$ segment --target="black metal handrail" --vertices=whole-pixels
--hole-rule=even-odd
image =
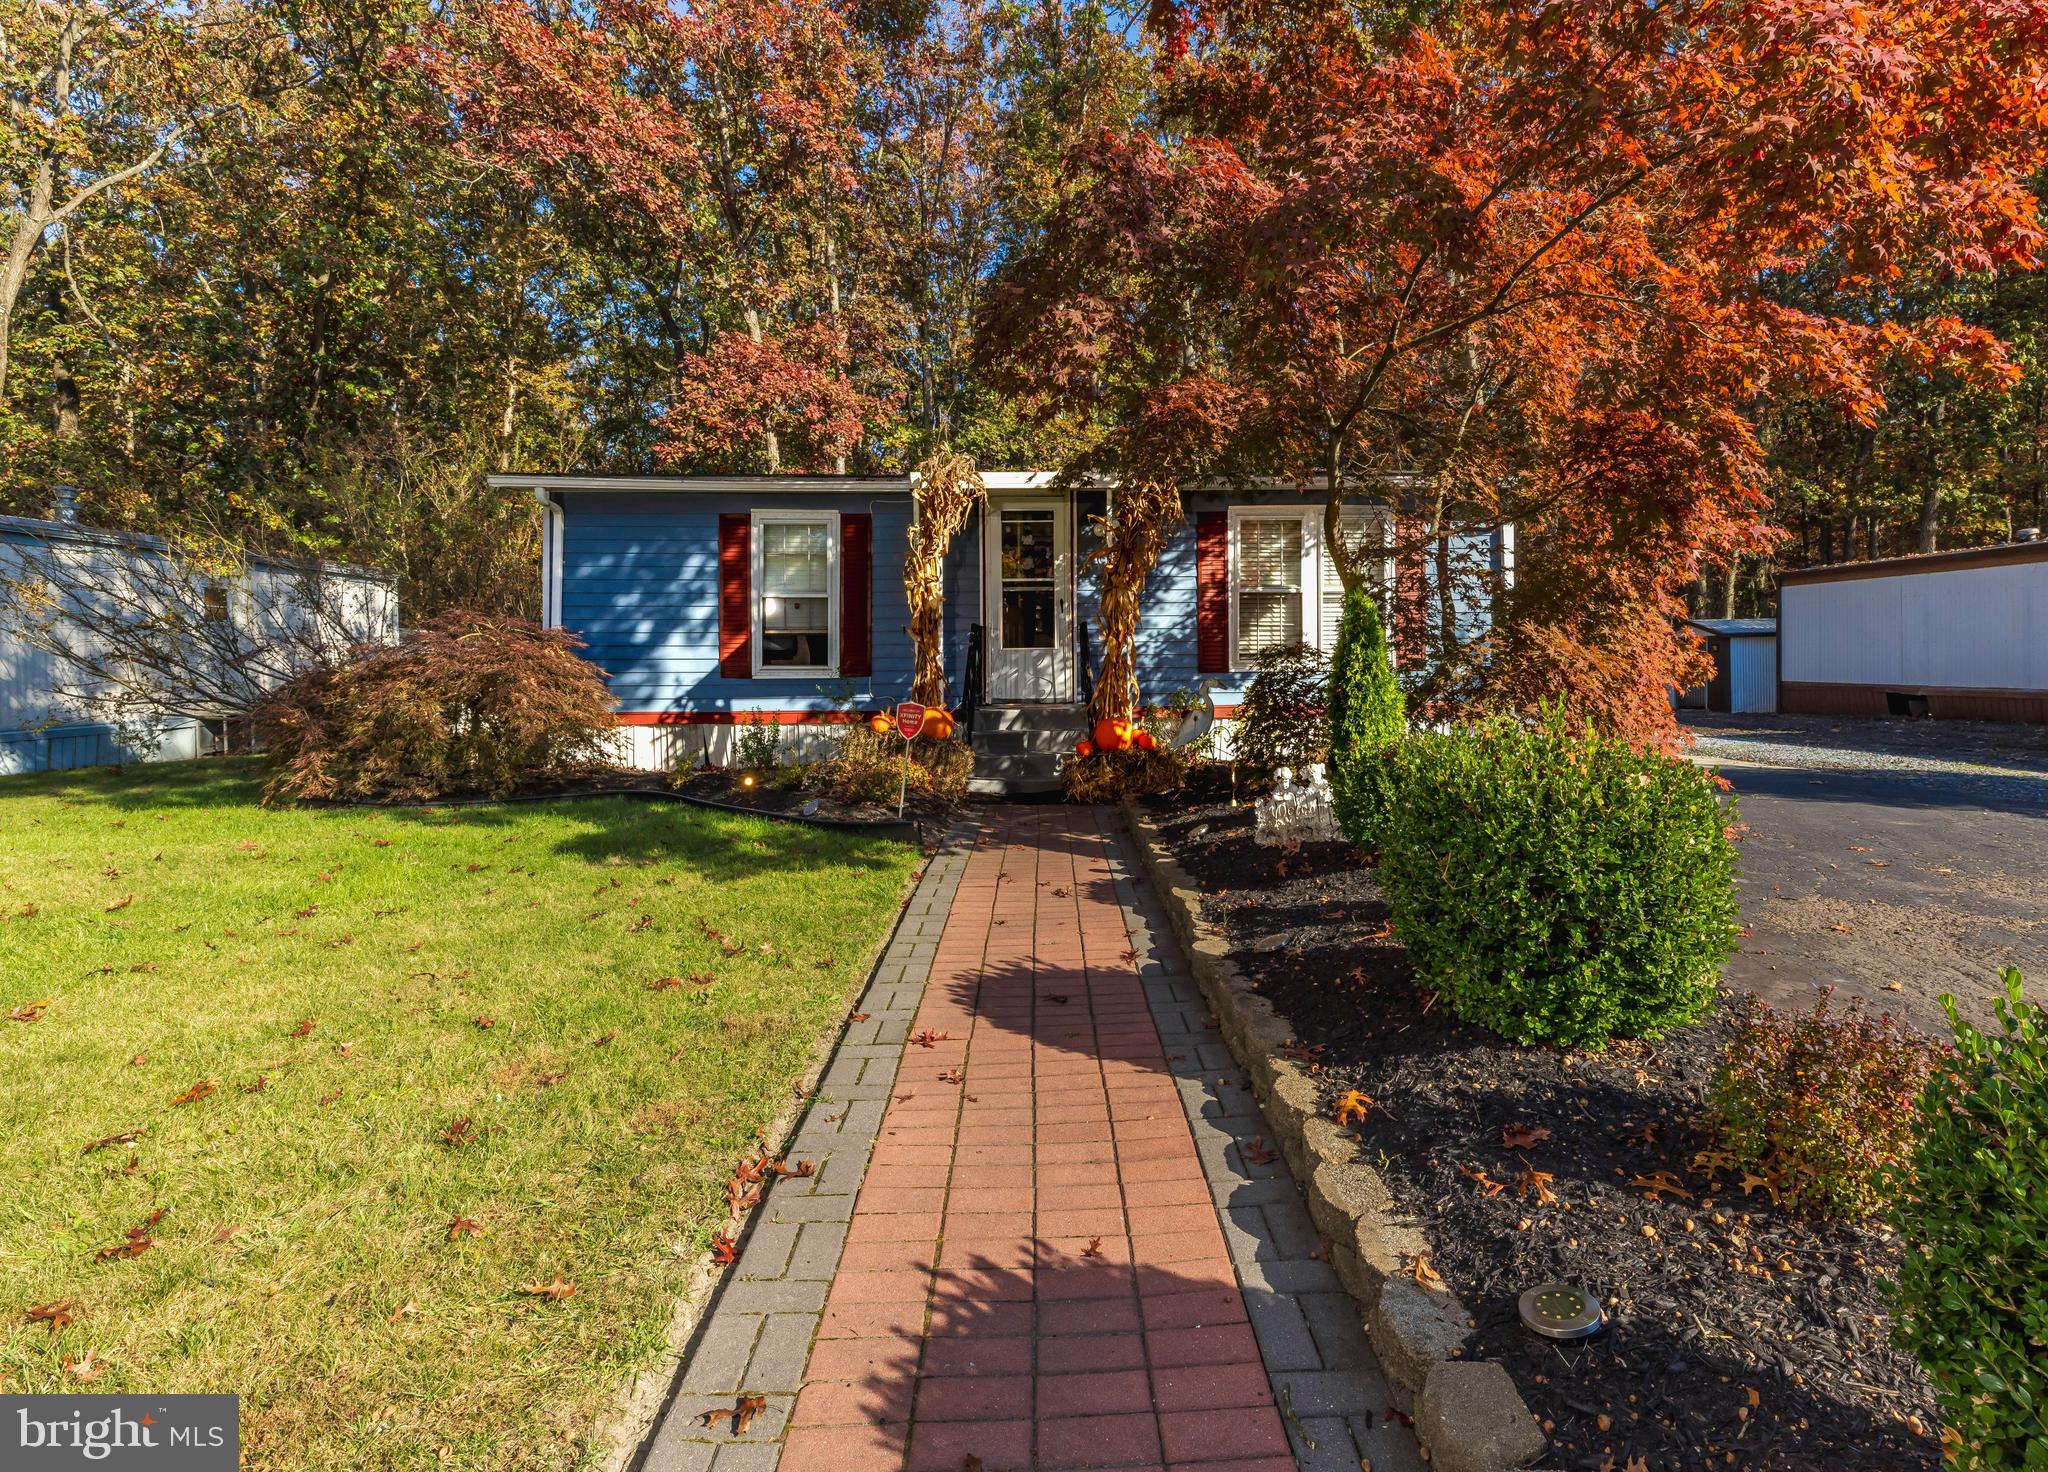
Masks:
[[[978,709],[985,699],[984,645],[985,629],[978,623],[970,626],[957,723],[965,740],[971,744],[973,740]]]

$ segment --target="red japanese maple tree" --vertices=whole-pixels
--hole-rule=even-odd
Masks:
[[[1135,478],[1272,475],[1327,494],[1326,538],[1349,586],[1368,561],[1338,533],[1346,498],[1392,500],[1401,559],[1437,558],[1436,685],[1482,706],[1522,708],[1559,695],[1611,727],[1653,738],[1671,729],[1664,687],[1696,678],[1698,657],[1671,619],[1700,564],[1766,543],[1762,464],[1749,413],[1765,397],[1799,386],[1862,416],[1877,407],[1881,367],[1902,354],[1997,381],[2010,374],[1997,341],[1950,318],[1901,329],[1875,308],[1909,270],[1980,272],[2030,267],[2042,236],[2024,179],[2041,160],[2048,0],[1498,0],[1363,8],[1330,0],[1159,0],[1152,17],[1167,63],[1154,124],[1100,134],[1074,152],[1069,195],[1010,267],[989,312],[984,350],[992,372],[1048,406],[1089,408],[1114,427],[1095,453],[1099,467]],[[1461,645],[1445,576],[1453,539],[1513,522],[1523,533],[1522,573],[1483,641]],[[1803,278],[1812,309],[1788,307],[1769,287],[1789,274]]]

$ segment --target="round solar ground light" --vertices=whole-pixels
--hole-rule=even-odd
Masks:
[[[1597,1299],[1585,1290],[1570,1283],[1550,1282],[1527,1290],[1519,1298],[1519,1312],[1522,1322],[1533,1332],[1552,1339],[1574,1340],[1594,1336],[1605,1327],[1606,1321]]]

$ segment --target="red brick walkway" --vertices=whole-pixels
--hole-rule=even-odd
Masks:
[[[1044,1468],[1202,1468],[1206,1472],[1292,1472],[1294,1465],[1197,1152],[1132,960],[1096,816],[1082,809],[999,808],[967,865],[881,1129],[785,1441],[784,1472],[944,1472]]]

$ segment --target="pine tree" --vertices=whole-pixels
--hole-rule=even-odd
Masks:
[[[1393,797],[1388,752],[1406,733],[1405,702],[1391,667],[1378,606],[1369,588],[1361,582],[1347,591],[1329,683],[1330,774],[1336,817],[1347,838],[1358,848],[1369,852],[1378,849],[1380,830]]]

